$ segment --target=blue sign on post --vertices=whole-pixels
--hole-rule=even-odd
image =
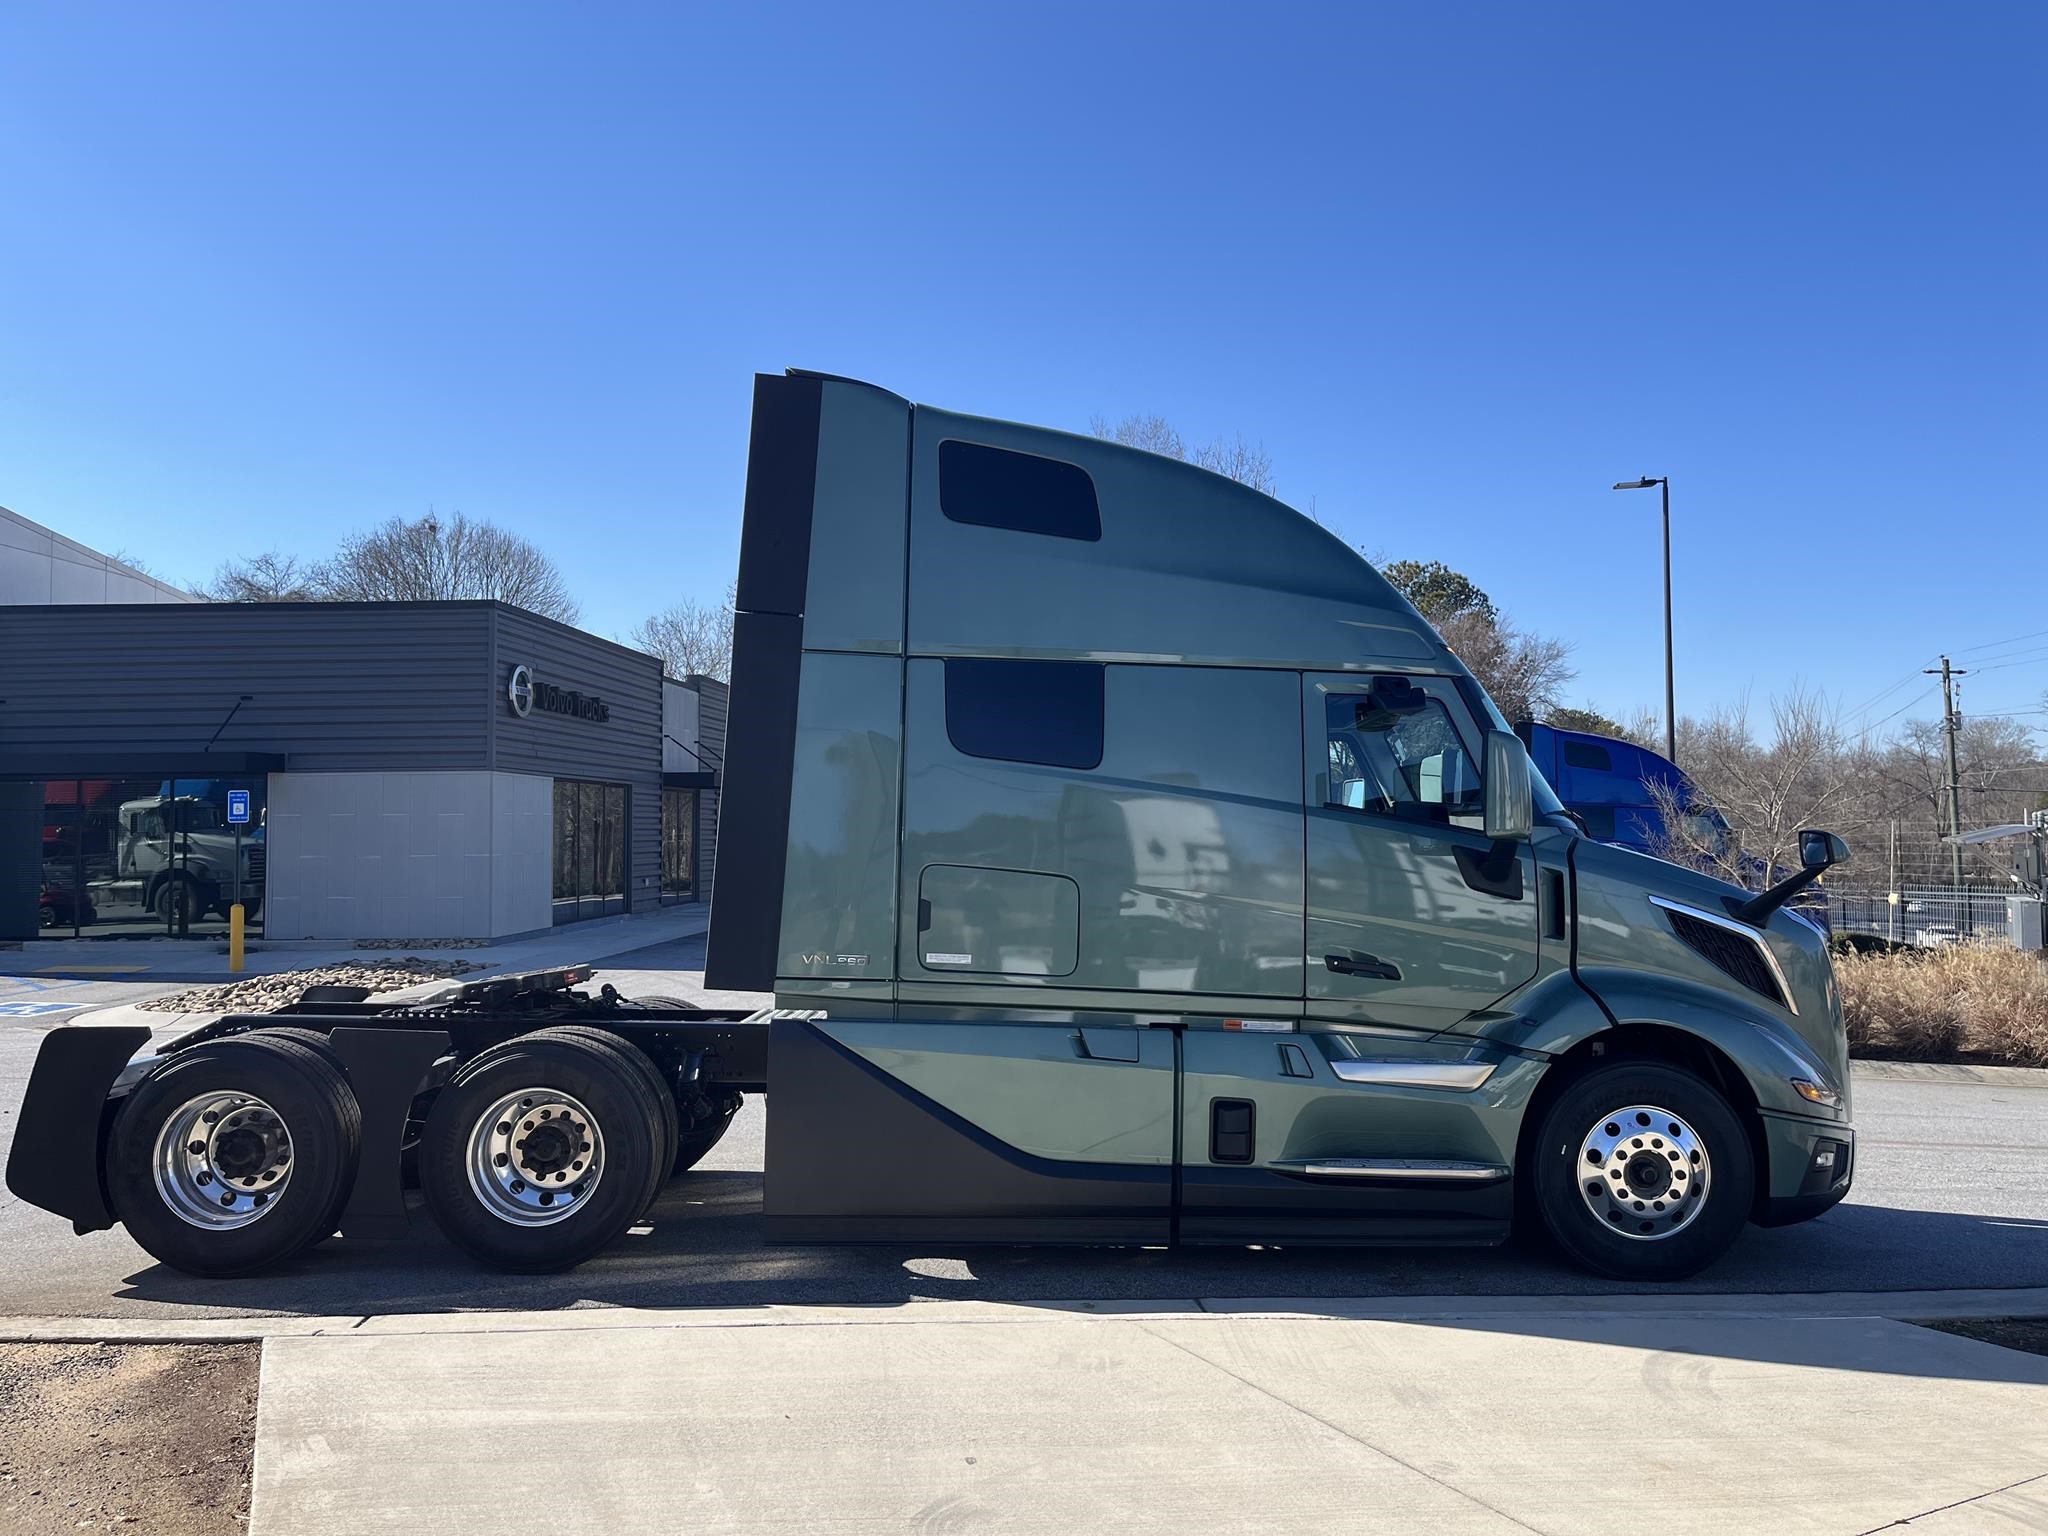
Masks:
[[[227,820],[230,825],[240,826],[248,824],[251,819],[251,791],[245,790],[229,790],[227,794]]]

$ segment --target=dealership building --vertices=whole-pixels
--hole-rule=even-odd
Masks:
[[[667,679],[657,658],[493,601],[215,604],[172,600],[53,602],[31,595],[0,605],[0,940],[205,935],[225,929],[228,907],[239,898],[255,932],[275,940],[498,938],[579,920],[710,898],[728,690],[710,678]]]

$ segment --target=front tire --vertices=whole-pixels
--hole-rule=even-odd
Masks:
[[[198,1045],[175,1055],[132,1091],[116,1117],[107,1153],[107,1179],[114,1212],[138,1243],[159,1261],[190,1274],[217,1278],[248,1274],[294,1256],[333,1232],[353,1184],[360,1143],[361,1113],[342,1075],[324,1055],[295,1040],[252,1036]]]
[[[1722,1257],[1747,1222],[1754,1191],[1754,1161],[1749,1137],[1736,1113],[1716,1089],[1692,1073],[1659,1062],[1619,1062],[1594,1071],[1567,1086],[1546,1113],[1534,1145],[1532,1168],[1536,1205],[1546,1230],[1568,1257],[1585,1269],[1623,1280],[1666,1281],[1690,1277]]]
[[[541,1030],[498,1045],[461,1066],[437,1098],[420,1139],[420,1186],[437,1221],[451,1240],[485,1264],[519,1273],[570,1269],[609,1245],[647,1210],[666,1167],[660,1160],[665,1147],[658,1102],[624,1050],[567,1030]]]

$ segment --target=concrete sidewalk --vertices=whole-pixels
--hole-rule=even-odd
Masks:
[[[230,972],[224,939],[175,939],[31,941],[0,951],[0,974],[36,977],[79,976],[136,982],[223,983],[293,969],[414,954],[464,960],[487,967],[477,975],[603,960],[702,934],[708,925],[708,903],[693,903],[624,916],[597,919],[489,943],[442,949],[426,939],[411,947],[396,942],[364,948],[352,943],[250,940],[241,974]]]
[[[548,1529],[610,1533],[759,1531],[1280,1532],[1591,1530],[1864,1532],[1908,1519],[1935,1531],[2027,1530],[2048,1525],[2048,1360],[1875,1317],[1826,1316],[1825,1298],[1785,1298],[1784,1316],[1642,1305],[1620,1310],[1474,1308],[1466,1297],[1408,1302],[1412,1317],[1288,1316],[1285,1303],[1247,1302],[1224,1314],[1127,1307],[924,1307],[699,1317],[650,1313],[609,1326],[502,1328],[484,1317],[424,1331],[273,1336],[265,1342],[251,1531],[257,1536],[396,1531],[501,1532],[513,1511],[544,1512]]]

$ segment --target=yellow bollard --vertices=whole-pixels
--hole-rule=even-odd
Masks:
[[[241,973],[245,967],[244,955],[245,913],[243,905],[237,902],[231,905],[229,913],[229,968],[232,973]]]

